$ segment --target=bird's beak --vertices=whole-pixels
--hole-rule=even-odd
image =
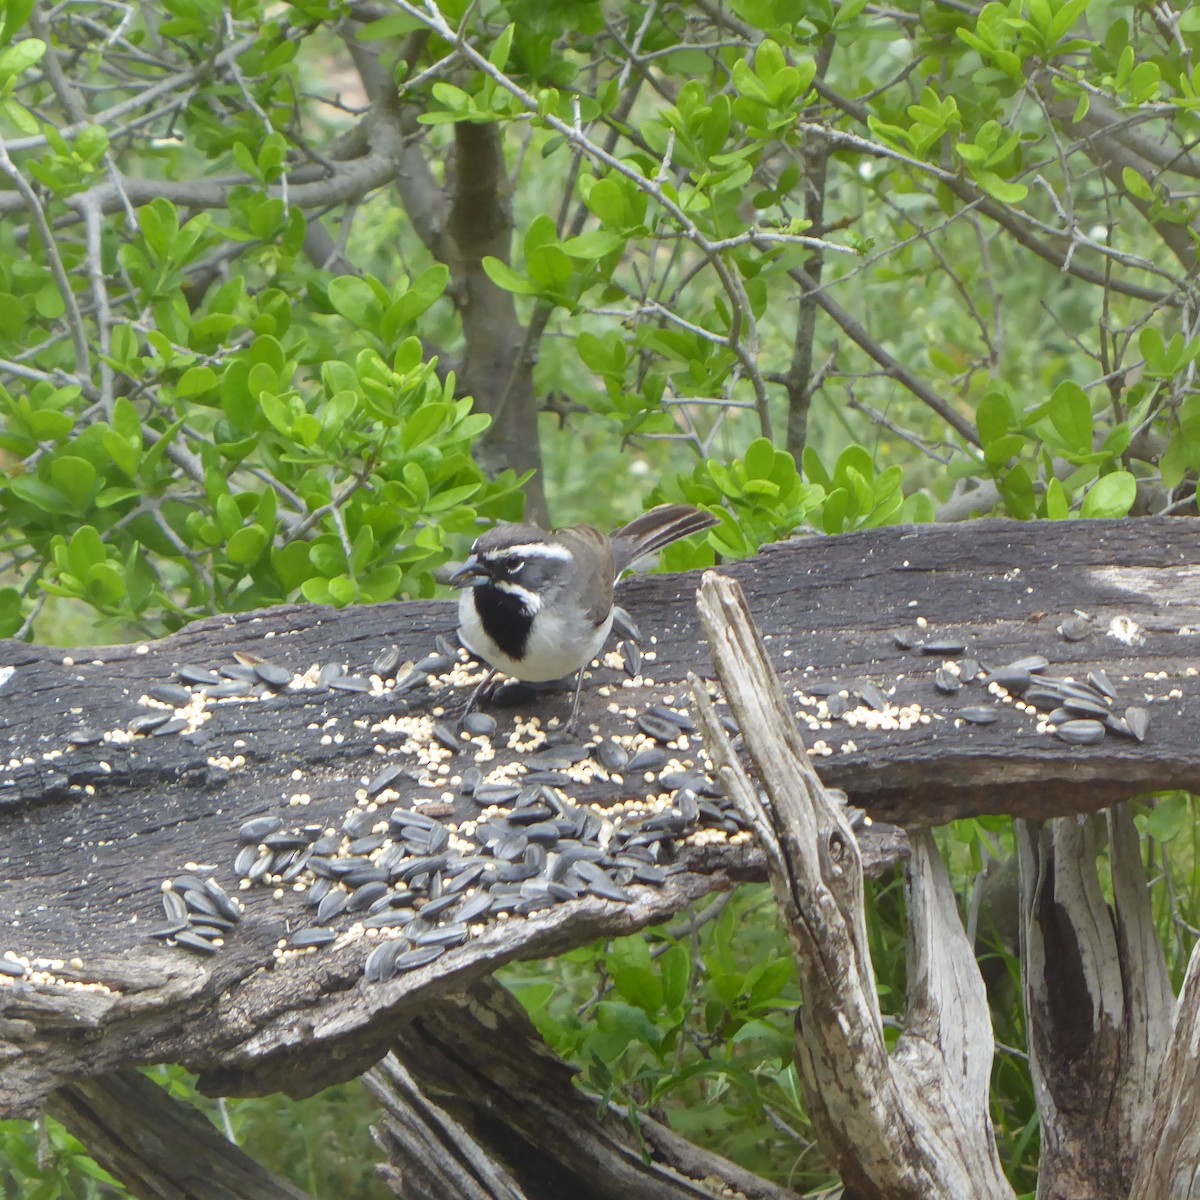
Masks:
[[[448,580],[449,585],[455,587],[478,586],[489,578],[489,574],[486,568],[474,554],[465,561],[462,566],[451,575]]]

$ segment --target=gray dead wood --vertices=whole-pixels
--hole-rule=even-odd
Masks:
[[[579,1091],[572,1082],[574,1071],[547,1048],[516,998],[489,979],[417,1016],[399,1032],[395,1049],[403,1074],[390,1058],[368,1075],[367,1084],[401,1125],[389,1175],[401,1200],[457,1200],[458,1196],[508,1197],[507,1186],[528,1200],[611,1200],[708,1200],[738,1192],[748,1200],[787,1200],[793,1194],[687,1142],[645,1114],[634,1129],[628,1115]],[[427,1164],[413,1164],[412,1155],[426,1139],[432,1147]],[[437,1186],[427,1186],[430,1164],[437,1173]],[[495,1177],[479,1184],[485,1164]]]
[[[247,893],[247,915],[219,958],[200,959],[146,940],[145,929],[159,923],[159,884],[191,863],[207,864],[227,886],[240,821],[280,809],[294,793],[310,795],[306,818],[335,822],[380,760],[378,723],[388,712],[387,698],[314,691],[284,694],[261,703],[220,705],[197,735],[74,745],[80,729],[121,730],[145,710],[138,698],[185,663],[218,666],[240,650],[301,670],[333,660],[363,671],[388,643],[410,660],[429,652],[434,633],[453,630],[453,607],[443,601],[345,611],[296,606],[199,622],[163,641],[80,652],[0,642],[0,732],[9,752],[0,770],[0,947],[44,960],[45,976],[0,985],[0,1113],[32,1115],[52,1088],[142,1062],[177,1061],[196,1069],[211,1092],[306,1094],[365,1070],[387,1050],[395,1020],[410,1016],[516,957],[550,954],[664,919],[700,895],[764,874],[761,850],[697,850],[663,890],[641,889],[633,906],[586,900],[487,933],[429,967],[376,988],[360,981],[365,944],[330,947],[279,969],[270,966],[277,940],[309,916],[294,898]],[[729,569],[744,584],[795,706],[811,687],[882,686],[894,703],[921,703],[932,720],[907,731],[874,731],[837,722],[825,735],[834,753],[818,760],[823,776],[879,818],[891,815],[915,827],[988,810],[1043,816],[1095,808],[1137,790],[1200,786],[1200,750],[1187,709],[1197,694],[1190,631],[1200,620],[1192,522],[1166,520],[1041,526],[992,522],[951,529],[892,530],[794,543]],[[1145,744],[1109,739],[1097,747],[1072,748],[1038,733],[1008,704],[995,726],[963,727],[952,718],[955,708],[982,695],[938,696],[931,680],[939,659],[899,650],[892,636],[919,615],[991,663],[1041,650],[1061,675],[1104,666],[1126,700],[1148,704],[1153,726]],[[651,678],[626,689],[621,672],[602,667],[585,693],[584,720],[605,733],[630,730],[630,718],[608,708],[679,697],[688,670],[709,670],[693,607],[694,578],[656,577],[626,584],[622,600],[655,643]],[[906,853],[902,838],[877,826],[860,840],[866,867],[882,867]],[[1066,643],[1054,630],[1076,608],[1089,614],[1088,638]],[[640,794],[641,780],[580,793],[607,804]],[[1106,633],[1115,617],[1140,627],[1144,641],[1127,647]],[[562,715],[568,697],[541,697],[531,712]]]
[[[61,1089],[53,1098],[49,1110],[87,1147],[89,1154],[140,1200],[308,1200],[307,1193],[263,1168],[220,1133],[206,1117],[193,1106],[170,1096],[165,1090],[135,1070],[123,1070]]]
[[[1142,1150],[1128,1200],[1194,1200],[1200,1193],[1200,1011],[1200,944],[1193,951],[1173,1019],[1173,1028],[1162,1059],[1142,1143]]]
[[[1149,901],[1138,836],[1128,804],[1106,814],[1114,905],[1106,903],[1097,871],[1098,833],[1104,829],[1101,817],[1066,818],[1042,824],[1018,821],[1016,827],[1021,886],[1022,971],[1032,1073],[1042,1126],[1038,1200],[1070,1200],[1085,1195],[1098,1200],[1125,1200],[1145,1147],[1162,1061],[1168,1044],[1174,1003]],[[1172,1089],[1192,1090],[1186,1107],[1195,1110],[1200,1094],[1185,1074],[1172,1079]]]
[[[1013,1194],[999,1163],[988,1107],[988,1088],[993,1042],[984,986],[958,914],[948,878],[929,833],[914,837],[911,867],[908,1011],[905,1032],[889,1058],[867,945],[861,860],[855,835],[814,771],[785,695],[737,583],[709,572],[700,588],[699,609],[720,683],[742,730],[755,774],[753,781],[734,752],[700,682],[693,687],[709,750],[727,792],[752,824],[767,855],[769,874],[797,963],[803,1000],[796,1017],[796,1061],[806,1108],[824,1150],[857,1200],[1011,1200]]]

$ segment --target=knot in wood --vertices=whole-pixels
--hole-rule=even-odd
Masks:
[[[826,847],[826,860],[831,869],[840,875],[848,858],[850,853],[841,829],[835,829],[827,836]]]

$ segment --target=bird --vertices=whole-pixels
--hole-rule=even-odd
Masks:
[[[577,721],[584,670],[607,641],[614,619],[613,586],[621,574],[636,561],[680,539],[719,524],[714,515],[687,505],[665,504],[648,511],[607,536],[589,525],[575,525],[548,532],[531,523],[501,523],[477,538],[465,563],[449,577],[450,584],[461,589],[458,613],[460,643],[492,669],[467,703],[468,713],[498,670],[521,681],[538,682],[560,679],[576,672],[575,698],[567,728],[573,730]]]

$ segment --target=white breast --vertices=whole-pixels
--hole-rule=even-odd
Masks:
[[[611,612],[599,628],[580,621],[564,621],[544,609],[537,613],[526,648],[525,656],[519,663],[502,652],[483,627],[475,607],[473,588],[467,588],[461,593],[459,605],[459,636],[466,646],[490,665],[515,678],[533,682],[556,680],[572,674],[589,663],[600,652],[611,630],[613,617]]]

